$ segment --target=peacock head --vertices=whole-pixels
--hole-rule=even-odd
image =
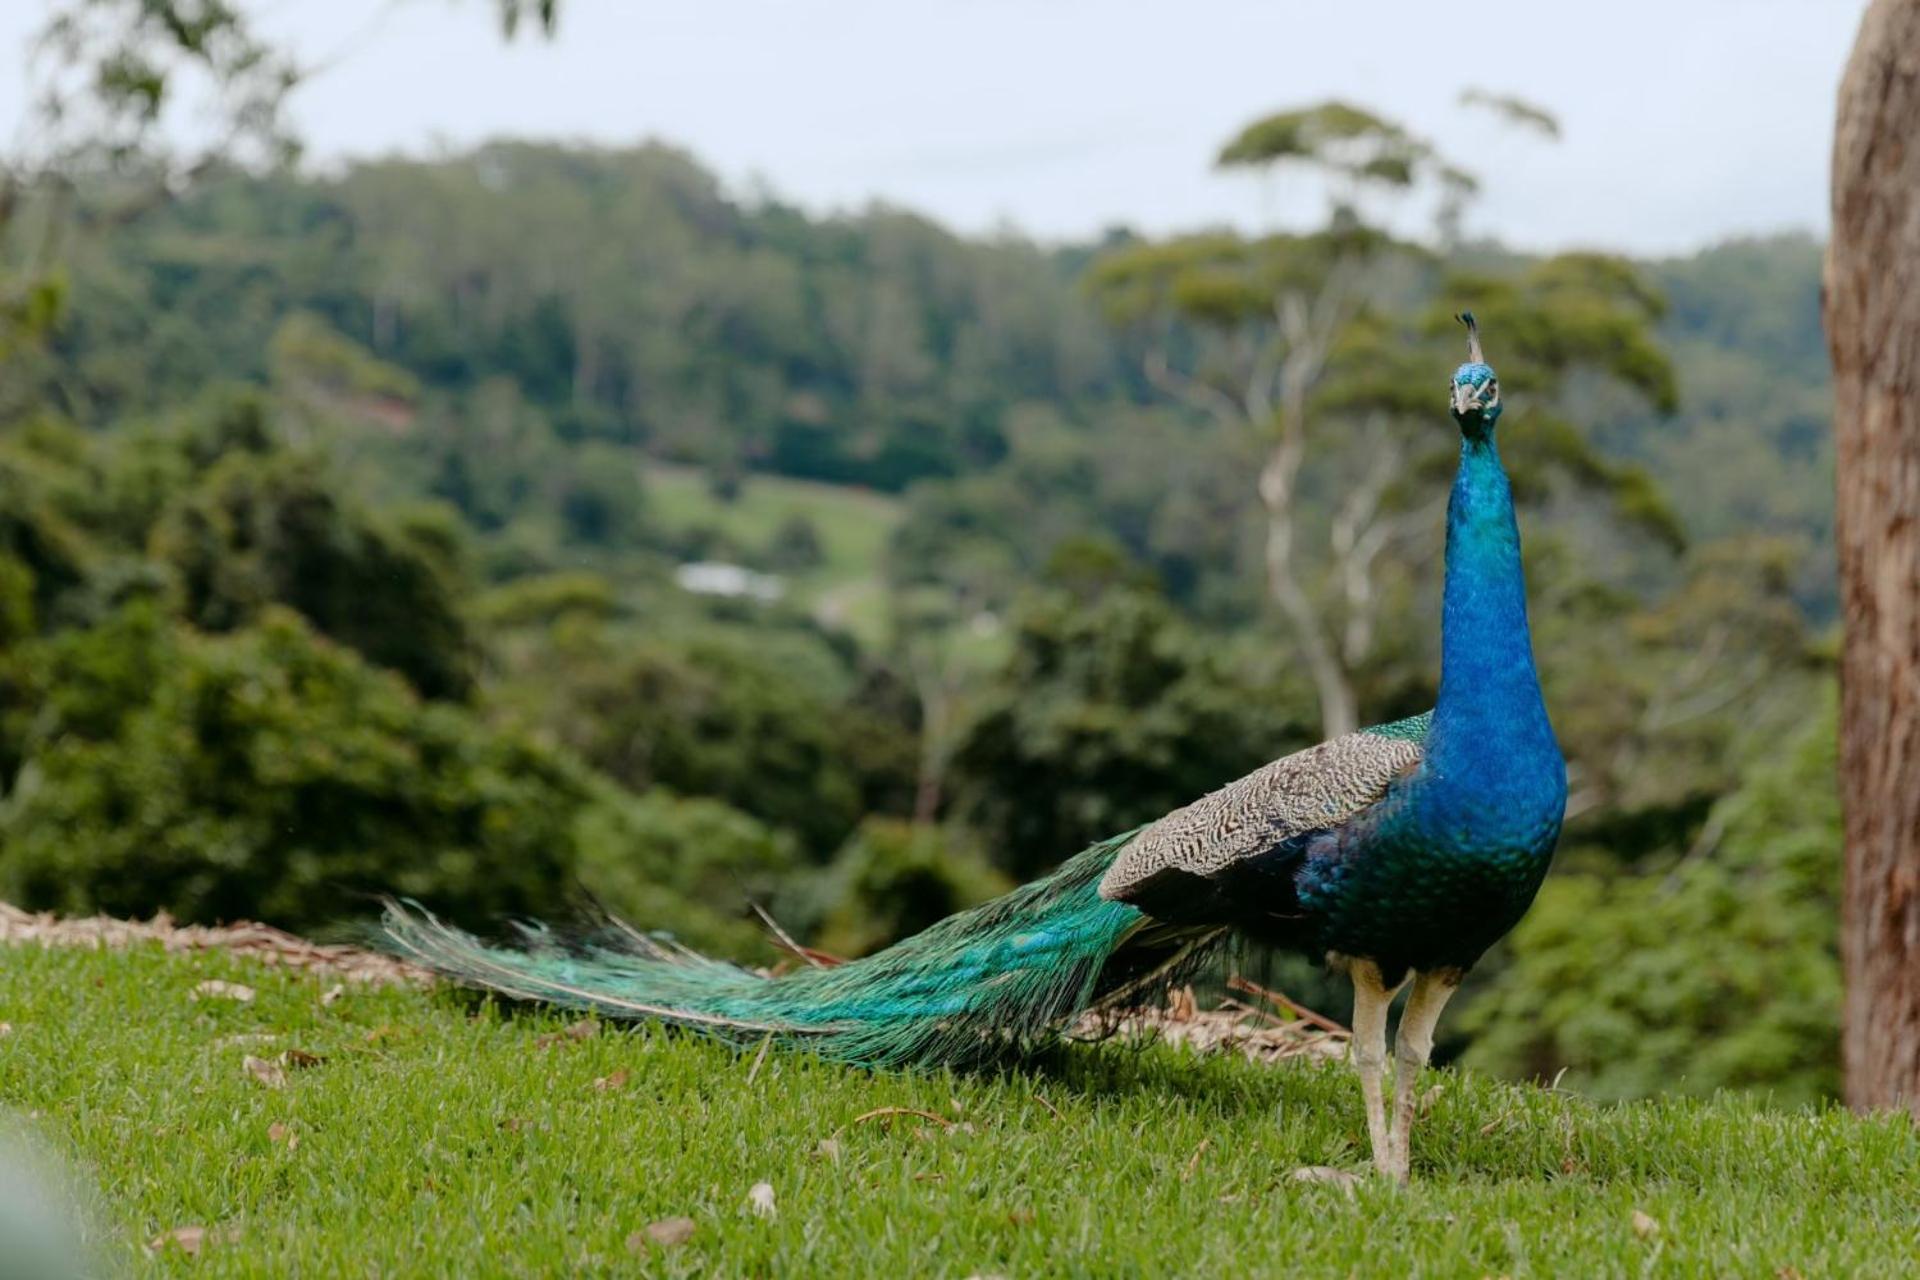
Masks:
[[[1490,434],[1502,410],[1497,374],[1484,360],[1475,319],[1470,311],[1456,317],[1466,326],[1468,333],[1469,359],[1456,370],[1450,383],[1451,412],[1465,435],[1482,438]]]

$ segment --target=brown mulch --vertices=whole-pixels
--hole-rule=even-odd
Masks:
[[[127,921],[102,916],[74,919],[29,912],[0,901],[0,944],[115,949],[156,942],[169,952],[225,951],[264,963],[374,986],[427,986],[435,980],[432,972],[376,951],[340,944],[318,944],[266,925],[248,922],[222,926],[177,925],[164,912],[147,921]],[[1164,1006],[1088,1016],[1075,1031],[1087,1037],[1152,1038],[1204,1052],[1236,1052],[1253,1061],[1270,1063],[1299,1058],[1338,1059],[1347,1053],[1348,1034],[1345,1029],[1281,996],[1238,978],[1231,986],[1250,1000],[1228,999],[1215,1008],[1200,1009],[1191,987],[1175,988]]]
[[[98,950],[126,948],[134,944],[156,942],[169,952],[225,951],[265,963],[371,985],[426,985],[433,980],[431,972],[382,953],[347,945],[314,943],[270,926],[249,922],[223,926],[177,925],[164,912],[147,921],[127,921],[101,916],[65,920],[48,913],[34,913],[0,902],[0,944],[85,947]]]
[[[1108,1014],[1089,1014],[1076,1029],[1077,1034],[1126,1038],[1156,1038],[1165,1043],[1189,1046],[1200,1052],[1235,1052],[1254,1062],[1273,1063],[1294,1059],[1339,1060],[1346,1056],[1350,1033],[1329,1020],[1302,1010],[1284,997],[1236,979],[1234,989],[1257,993],[1263,1000],[1259,1005],[1229,998],[1214,1008],[1200,1008],[1191,987],[1180,987],[1170,992],[1165,1006]]]

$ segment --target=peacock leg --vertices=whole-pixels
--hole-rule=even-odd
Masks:
[[[1378,966],[1371,961],[1355,959],[1348,966],[1354,989],[1351,1053],[1361,1084],[1365,1105],[1370,1143],[1376,1168],[1383,1173],[1391,1173],[1392,1142],[1385,1107],[1383,1077],[1386,1064],[1386,1033],[1389,1007],[1399,986],[1388,988]]]
[[[1395,1051],[1395,1111],[1389,1137],[1388,1175],[1404,1183],[1410,1173],[1410,1138],[1416,1110],[1416,1085],[1421,1071],[1429,1060],[1437,1022],[1447,1002],[1460,983],[1458,974],[1426,971],[1416,975],[1410,996],[1400,1018]]]

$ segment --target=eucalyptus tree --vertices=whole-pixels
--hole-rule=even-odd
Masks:
[[[1442,244],[1451,239],[1479,181],[1401,125],[1347,103],[1327,102],[1258,119],[1229,141],[1216,158],[1220,167],[1309,174],[1329,196],[1324,224],[1315,230],[1251,235],[1220,231],[1122,245],[1094,264],[1089,283],[1112,320],[1137,331],[1143,376],[1160,392],[1247,438],[1259,452],[1256,486],[1264,517],[1263,582],[1313,681],[1326,734],[1346,733],[1358,725],[1358,678],[1376,654],[1392,563],[1417,564],[1435,549],[1442,484],[1422,483],[1447,464],[1447,435],[1431,429],[1446,355],[1434,344],[1452,311],[1470,305],[1500,337],[1505,385],[1517,431],[1531,436],[1516,483],[1538,495],[1560,478],[1599,492],[1626,518],[1676,542],[1679,526],[1643,473],[1599,456],[1575,420],[1555,413],[1575,372],[1595,369],[1665,411],[1676,403],[1673,374],[1651,334],[1663,303],[1623,260],[1577,253],[1527,263],[1488,249],[1447,253],[1389,228],[1392,203],[1432,209]],[[1300,546],[1311,533],[1325,541],[1308,557]],[[1327,472],[1317,490],[1307,486],[1310,468]]]

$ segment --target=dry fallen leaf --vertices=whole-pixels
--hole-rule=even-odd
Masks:
[[[277,1063],[246,1054],[243,1060],[243,1068],[260,1083],[271,1088],[281,1088],[287,1084],[285,1069]]]
[[[171,1246],[190,1256],[198,1256],[207,1238],[207,1229],[200,1226],[182,1226],[163,1233],[149,1242],[148,1248],[155,1251]]]
[[[598,1021],[589,1018],[572,1023],[560,1031],[539,1036],[534,1042],[537,1049],[545,1049],[570,1041],[583,1041],[596,1035],[599,1028]]]
[[[321,1007],[330,1007],[344,995],[345,991],[344,984],[336,983],[330,987],[321,995],[320,1000]]]
[[[243,1003],[250,1003],[255,999],[256,993],[253,988],[242,984],[215,979],[201,981],[194,988],[189,998],[196,1000],[207,998],[225,999]]]
[[[1326,1184],[1339,1187],[1350,1196],[1354,1195],[1358,1179],[1352,1172],[1328,1166],[1309,1166],[1296,1169],[1291,1176],[1294,1182]]]
[[[696,1225],[693,1219],[686,1217],[673,1217],[650,1223],[643,1231],[637,1231],[627,1236],[626,1245],[630,1251],[638,1251],[650,1244],[664,1248],[673,1248],[686,1243],[694,1234]]]
[[[828,1160],[832,1162],[838,1162],[841,1154],[841,1147],[837,1138],[830,1137],[819,1141],[814,1153],[816,1157]]]
[[[324,1057],[292,1047],[279,1056],[282,1064],[290,1068],[299,1069],[309,1068],[321,1065],[325,1061]]]
[[[1030,1226],[1035,1222],[1036,1216],[1031,1209],[1018,1209],[1009,1212],[1007,1216],[1010,1225],[1017,1227]]]
[[[1661,1224],[1656,1220],[1642,1211],[1636,1209],[1632,1214],[1631,1222],[1634,1233],[1643,1240],[1651,1239],[1661,1233]]]
[[[753,1184],[748,1195],[748,1208],[756,1215],[767,1218],[773,1217],[777,1213],[773,1188],[770,1183],[762,1181]]]
[[[9,1035],[13,1032],[13,1027],[10,1022],[0,1021],[0,1038]]]
[[[292,1130],[291,1126],[281,1122],[275,1122],[269,1125],[268,1134],[270,1142],[277,1144],[284,1142],[287,1150],[291,1152],[297,1149],[300,1143],[300,1136]]]
[[[624,1086],[630,1077],[629,1071],[623,1067],[615,1070],[607,1076],[595,1078],[592,1082],[592,1088],[597,1091],[605,1092],[618,1089]]]

